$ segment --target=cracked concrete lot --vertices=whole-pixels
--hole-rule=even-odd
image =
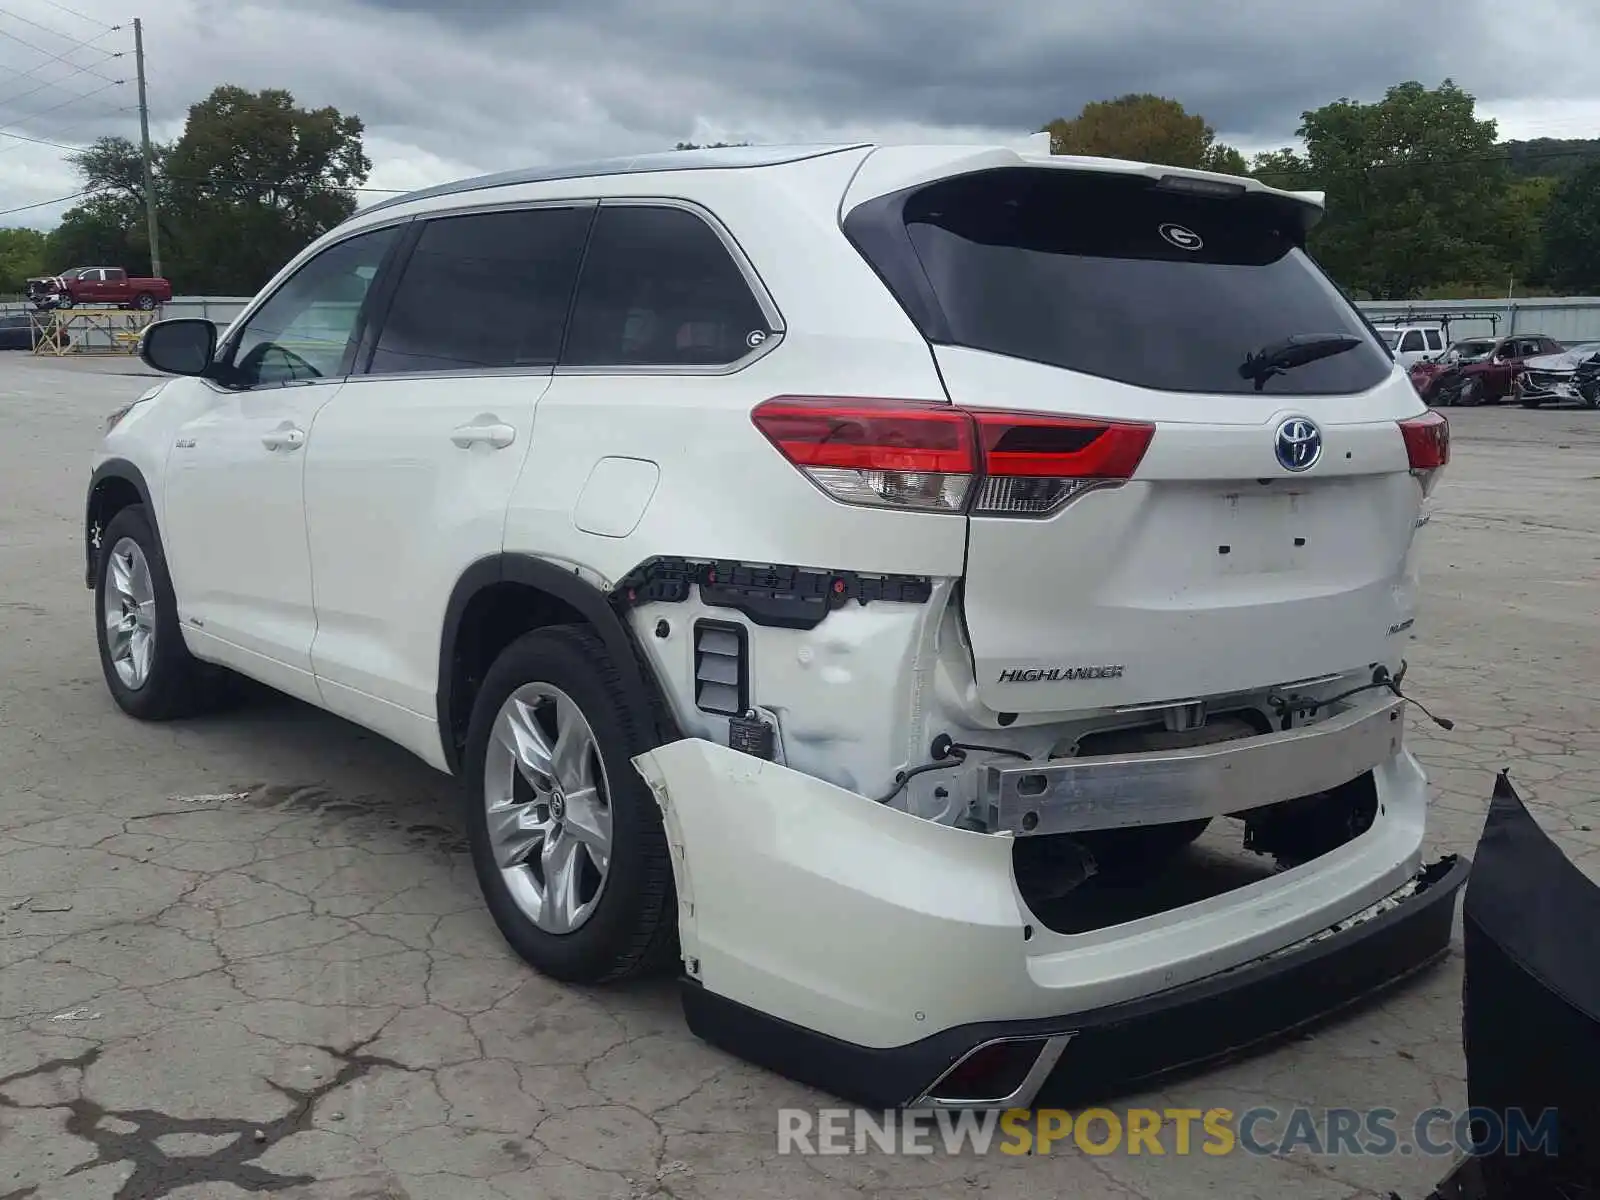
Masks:
[[[1449,1165],[1442,1159],[1086,1155],[1069,1146],[1047,1156],[800,1157],[777,1154],[777,1109],[834,1102],[706,1048],[685,1032],[667,980],[591,992],[543,981],[510,956],[483,910],[462,845],[453,784],[376,737],[291,701],[264,696],[225,716],[168,726],[141,725],[116,712],[101,680],[80,543],[87,458],[107,411],[149,386],[132,361],[53,361],[6,353],[0,372],[0,1200],[220,1200],[260,1193],[307,1200],[484,1200],[660,1196],[684,1199],[1069,1195],[1118,1198],[1423,1196]],[[1457,458],[1425,531],[1426,611],[1416,630],[1408,690],[1459,725],[1448,735],[1414,718],[1410,736],[1434,777],[1433,841],[1440,850],[1471,850],[1497,768],[1507,766],[1540,820],[1592,875],[1600,875],[1600,504],[1600,412],[1483,409],[1452,412]],[[1405,1114],[1466,1103],[1459,1035],[1460,957],[1455,956],[1395,994],[1291,1044],[1122,1103],[1160,1108],[1388,1107]]]

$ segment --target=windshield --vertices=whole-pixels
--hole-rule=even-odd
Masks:
[[[1392,351],[1397,348],[1401,335],[1399,330],[1384,329],[1380,331],[1381,337]]]
[[[908,289],[932,287],[933,309],[920,317],[931,340],[1051,365],[1148,388],[1174,392],[1285,395],[1346,394],[1372,389],[1389,375],[1393,363],[1357,312],[1300,247],[1303,206],[1263,195],[1204,195],[1161,189],[1146,177],[1050,168],[1004,168],[950,178],[899,196],[902,233],[897,244],[876,223],[893,219],[881,202],[870,202],[850,214],[845,229],[870,260],[901,253],[908,235],[917,270],[875,261],[910,313],[927,307],[925,298],[905,295]],[[1241,367],[1259,356],[1307,339],[1354,339],[1348,350],[1296,362],[1266,379]]]
[[[1468,340],[1455,343],[1450,350],[1452,354],[1460,358],[1474,358],[1486,356],[1492,351],[1496,343],[1492,340]]]

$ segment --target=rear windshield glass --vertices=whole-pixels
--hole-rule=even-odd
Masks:
[[[1349,302],[1300,248],[1301,205],[1263,196],[1206,196],[1161,189],[1147,178],[1048,168],[1011,168],[958,177],[923,188],[906,199],[902,219],[953,343],[1151,388],[1179,392],[1297,395],[1352,393],[1374,387],[1391,372],[1392,361]],[[1265,377],[1241,370],[1249,357],[1283,347],[1287,338],[1355,338],[1355,345]]]

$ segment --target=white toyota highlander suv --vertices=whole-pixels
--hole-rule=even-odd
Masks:
[[[1202,172],[982,146],[728,148],[491,176],[411,193],[360,212],[293,260],[226,330],[189,318],[150,326],[140,353],[170,379],[112,418],[87,492],[87,558],[106,682],[121,709],[157,721],[210,704],[233,671],[373,729],[463,782],[473,856],[487,905],[514,950],[553,978],[591,983],[678,961],[690,1028],[733,1052],[864,1103],[1026,1105],[1049,1077],[1087,1088],[1134,1082],[1304,1024],[1445,952],[1465,860],[1423,861],[1426,778],[1404,744],[1403,647],[1414,620],[1413,540],[1449,441],[1374,332],[1302,249],[1321,197]],[[1259,871],[1203,890],[1166,887],[1207,825],[1239,832]]]

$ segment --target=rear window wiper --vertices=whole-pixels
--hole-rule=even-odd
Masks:
[[[1254,382],[1256,391],[1262,391],[1268,379],[1297,367],[1351,350],[1361,344],[1361,339],[1351,335],[1319,335],[1307,334],[1292,336],[1248,355],[1238,369],[1240,377]]]

